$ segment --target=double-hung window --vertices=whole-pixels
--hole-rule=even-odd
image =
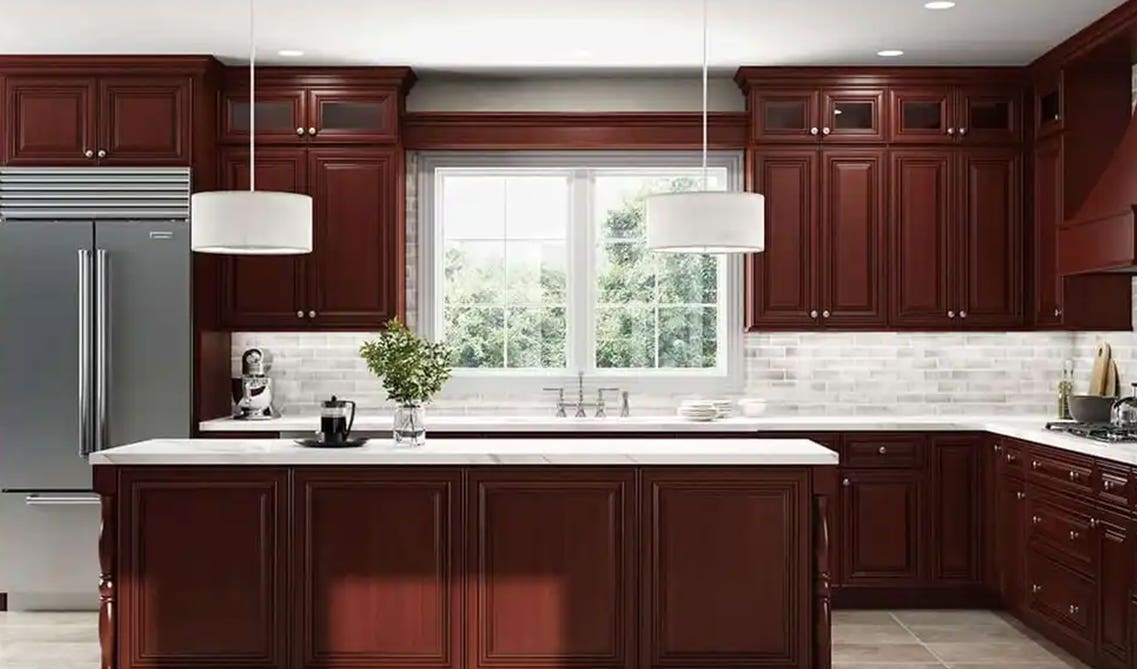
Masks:
[[[584,372],[593,378],[613,377],[623,388],[650,383],[650,388],[667,392],[727,389],[741,378],[739,259],[727,256],[659,253],[646,248],[644,202],[648,194],[704,189],[719,190],[741,190],[741,156],[733,153],[712,153],[704,176],[698,153],[652,152],[494,153],[474,154],[424,153],[419,160],[419,326],[428,336],[451,345],[456,379],[471,375],[483,383],[496,376],[517,383]]]

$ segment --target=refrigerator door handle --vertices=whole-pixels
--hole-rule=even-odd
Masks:
[[[108,255],[106,249],[96,249],[95,254],[95,419],[95,430],[94,451],[101,451],[108,447],[108,408],[109,374],[108,354],[109,350],[108,289]]]
[[[90,250],[80,248],[78,252],[78,385],[80,452],[80,457],[85,457],[91,453],[91,400],[90,396],[91,384],[91,292],[90,287],[91,267]]]
[[[63,506],[94,505],[102,503],[98,496],[66,496],[35,494],[29,494],[25,496],[25,504],[29,506]]]

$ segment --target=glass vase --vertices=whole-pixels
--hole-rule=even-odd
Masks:
[[[425,419],[425,410],[421,404],[413,403],[399,404],[395,409],[393,420],[393,435],[396,446],[413,447],[424,445],[426,436]]]

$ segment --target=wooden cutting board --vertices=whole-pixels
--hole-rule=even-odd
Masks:
[[[1107,378],[1111,363],[1111,349],[1108,343],[1103,342],[1098,346],[1094,360],[1088,394],[1101,396],[1106,394],[1107,384]]]

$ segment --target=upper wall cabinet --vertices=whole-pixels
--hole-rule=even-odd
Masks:
[[[188,76],[152,76],[90,77],[18,75],[6,77],[4,94],[6,123],[4,159],[7,165],[75,166],[110,165],[189,165],[191,157],[192,79]]]
[[[979,144],[990,143],[994,144],[1017,143],[1021,138],[1020,116],[1021,94],[1018,88],[975,86],[956,87],[897,88],[890,91],[891,130],[889,140],[896,143],[946,144],[956,143]]]
[[[268,68],[258,76],[255,118],[257,140],[264,143],[298,144],[397,143],[403,96],[413,77],[407,68]],[[220,126],[221,142],[247,143],[249,130],[249,90],[240,71],[234,70],[222,96]]]
[[[852,142],[878,142],[884,139],[884,90],[850,88],[846,89],[756,90],[751,95],[752,122],[754,141],[761,143],[795,143],[815,141]]]

